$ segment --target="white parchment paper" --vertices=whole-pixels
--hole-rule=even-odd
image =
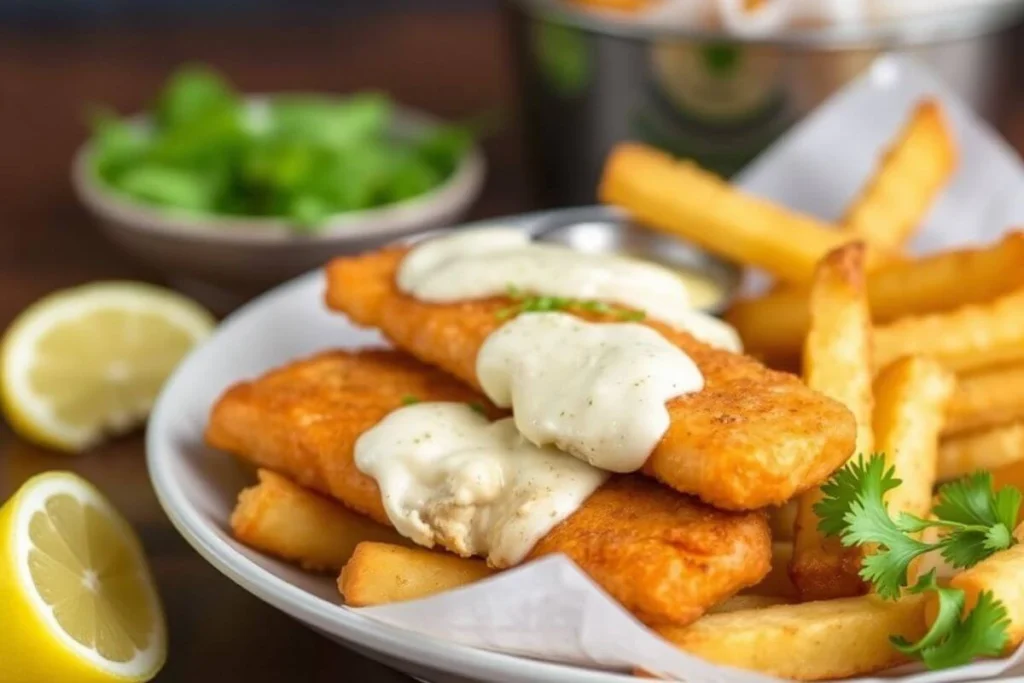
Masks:
[[[915,245],[920,251],[995,239],[1009,226],[1024,224],[1024,167],[1013,150],[963,105],[924,68],[904,58],[886,57],[776,144],[740,176],[739,181],[747,190],[826,219],[835,219],[869,175],[878,155],[921,97],[940,98],[956,132],[962,156],[958,173],[927,221]],[[682,653],[647,630],[563,556],[544,559],[468,587],[424,600],[358,610],[368,617],[420,633],[484,649],[588,667],[628,671],[639,667],[662,676],[698,683],[754,683],[773,679],[710,664]],[[885,678],[863,678],[858,681],[891,680],[895,676],[908,683],[972,682],[1006,674],[1016,667],[1018,676],[1024,674],[1024,648],[1013,658],[980,662],[959,669],[928,673],[912,667],[888,673]]]

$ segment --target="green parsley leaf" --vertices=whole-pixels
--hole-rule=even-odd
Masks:
[[[960,619],[965,600],[964,593],[960,589],[942,588],[934,585],[918,591],[934,590],[938,596],[939,611],[935,622],[923,639],[914,645],[902,639],[893,639],[893,646],[906,654],[919,657],[930,670],[950,668],[967,664],[977,658],[998,656],[1005,648],[1009,638],[1008,629],[1010,622],[1005,606],[988,591],[980,593],[977,603],[967,616]]]
[[[486,409],[482,403],[478,401],[472,401],[467,404],[473,411],[481,415],[486,417],[487,415]]]
[[[938,645],[953,628],[959,623],[961,613],[965,603],[965,593],[961,590],[940,587],[934,569],[920,578],[915,586],[909,589],[911,593],[920,594],[930,591],[936,592],[938,605],[937,617],[929,630],[917,643],[912,643],[901,636],[895,636],[890,639],[896,649],[909,656],[918,655],[921,651]]]
[[[403,406],[408,406],[416,404],[421,402],[421,399],[415,396],[411,395],[405,395],[401,397],[401,402]]]

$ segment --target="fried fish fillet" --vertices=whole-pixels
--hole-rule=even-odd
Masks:
[[[383,523],[389,523],[375,481],[358,470],[354,462],[354,444],[358,436],[413,396],[420,400],[475,401],[481,398],[449,377],[395,351],[344,352],[335,350],[286,366],[252,382],[244,382],[229,389],[213,408],[206,434],[207,442],[260,467],[275,470],[306,486],[332,496],[350,508]],[[764,578],[770,568],[771,543],[766,518],[762,512],[733,513],[715,510],[640,476],[613,477],[573,514],[547,534],[534,549],[530,558],[561,552],[570,557],[601,586],[639,618],[650,624],[686,624],[698,618],[706,609]]]
[[[705,377],[705,390],[671,400],[668,405],[672,424],[642,470],[673,488],[723,509],[742,510],[780,504],[822,482],[852,454],[855,441],[855,418],[842,404],[809,389],[795,376],[769,370],[750,358],[709,347],[690,336],[653,321],[645,321],[692,357]],[[396,272],[407,249],[395,248],[356,257],[335,259],[328,267],[327,304],[361,325],[377,327],[399,347],[479,388],[475,370],[477,354],[484,340],[504,322],[498,314],[514,303],[502,298],[444,304],[424,303],[401,292],[395,283]],[[580,314],[590,320],[614,319],[591,314]]]

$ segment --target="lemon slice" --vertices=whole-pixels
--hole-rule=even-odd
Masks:
[[[161,605],[138,542],[128,524],[93,486],[71,473],[47,473],[29,480],[0,510],[0,624],[8,625],[0,636],[0,679],[7,683],[39,683],[43,681],[89,683],[150,680],[162,666],[166,656],[166,633]]]
[[[144,421],[164,381],[186,353],[213,330],[214,321],[210,314],[187,298],[161,288],[140,283],[108,282],[82,286],[49,295],[27,309],[14,321],[5,336],[0,351],[2,362],[2,395],[4,411],[10,423],[25,438],[58,449],[73,452],[83,450],[108,435],[126,431]]]

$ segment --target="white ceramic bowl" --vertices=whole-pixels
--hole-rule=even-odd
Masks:
[[[79,198],[98,219],[103,232],[121,248],[172,276],[242,292],[262,289],[318,267],[335,255],[360,252],[418,232],[456,223],[463,218],[482,188],[485,171],[484,157],[477,147],[472,148],[449,179],[429,193],[385,207],[337,215],[314,234],[298,234],[286,220],[260,217],[190,217],[177,215],[122,197],[99,181],[91,169],[89,144],[84,144],[73,161],[72,181]],[[431,116],[403,108],[395,112],[394,135],[408,138],[440,123]],[[249,107],[261,106],[266,97],[250,98]]]

